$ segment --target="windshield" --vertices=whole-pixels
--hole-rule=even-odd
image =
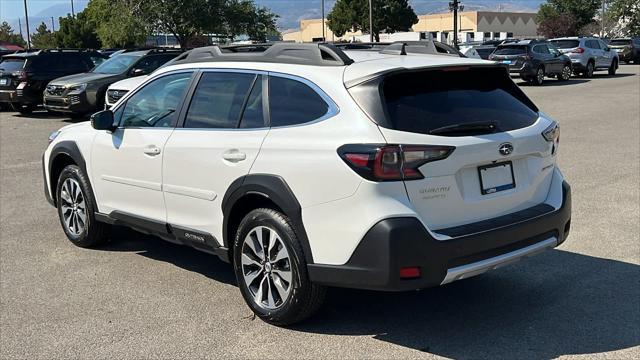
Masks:
[[[23,69],[23,66],[25,62],[25,59],[21,58],[20,59],[16,58],[4,58],[0,63],[0,71],[5,72],[12,72],[17,71]]]
[[[527,52],[527,47],[525,46],[500,46],[495,50],[494,55],[517,55],[526,54]]]
[[[551,40],[553,41],[549,41],[558,48],[561,49],[570,49],[575,48],[579,46],[579,41],[577,40]]]
[[[610,43],[610,45],[629,45],[631,44],[631,40],[629,39],[615,39],[617,40],[612,40]]]
[[[110,58],[99,65],[91,72],[97,73],[106,74],[119,74],[124,72],[134,63],[141,57],[134,55],[121,54],[114,57]]]

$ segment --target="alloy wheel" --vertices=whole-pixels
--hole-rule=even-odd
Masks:
[[[63,183],[60,194],[61,200],[61,212],[66,230],[73,235],[78,236],[84,231],[87,223],[87,215],[85,201],[85,197],[79,184],[74,178],[67,178]]]
[[[587,75],[588,77],[592,77],[594,72],[594,67],[592,63],[589,63],[587,67]]]
[[[537,82],[539,85],[543,83],[544,79],[544,72],[542,68],[539,68],[536,75],[537,81]]]
[[[241,253],[241,269],[244,282],[256,304],[264,309],[273,310],[282,306],[286,301],[291,293],[293,276],[292,272],[290,255],[284,243],[275,230],[264,226],[258,226],[249,231],[243,241]]]
[[[569,80],[571,76],[572,71],[570,67],[568,66],[564,66],[566,67],[563,67],[562,73],[561,75],[563,80]]]

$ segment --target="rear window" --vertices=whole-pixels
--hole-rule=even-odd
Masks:
[[[527,52],[527,46],[500,46],[495,50],[494,55],[517,55],[526,54]]]
[[[508,76],[505,69],[494,67],[454,71],[436,70],[403,72],[387,76],[382,83],[382,94],[387,116],[387,126],[397,130],[418,133],[429,134],[436,129],[473,123],[490,122],[495,124],[495,132],[508,131],[532,125],[538,118],[537,109]],[[462,133],[449,132],[444,136],[455,136],[472,135],[467,130]]]
[[[579,41],[577,40],[551,40],[553,41],[549,41],[558,48],[561,49],[570,49],[574,48],[579,47]]]
[[[608,44],[613,45],[629,45],[631,44],[631,40],[629,39],[615,39],[617,40],[613,40]]]
[[[25,59],[19,58],[21,59],[15,58],[4,58],[0,63],[0,72],[12,72],[17,71],[23,69],[23,66],[25,62]]]

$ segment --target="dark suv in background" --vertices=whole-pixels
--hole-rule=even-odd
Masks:
[[[640,62],[640,36],[635,38],[622,38],[612,39],[609,43],[609,47],[618,53],[620,60],[628,64],[633,61],[634,63],[639,64]]]
[[[44,105],[47,110],[51,111],[68,113],[73,116],[80,116],[103,109],[105,93],[110,84],[126,78],[149,74],[165,63],[179,55],[183,51],[171,49],[150,49],[152,50],[127,51],[109,58],[91,71],[55,79],[48,84],[44,93]]]
[[[564,81],[569,80],[572,74],[572,64],[570,58],[562,53],[553,45],[547,41],[543,40],[523,40],[499,45],[488,59],[508,65],[510,73],[517,74],[524,80],[535,85],[542,85],[545,76],[552,77],[556,77],[560,80]]]
[[[3,105],[8,104],[21,113],[29,113],[43,101],[43,93],[47,84],[52,80],[59,77],[88,71],[108,57],[92,50],[60,49],[51,49],[4,55],[0,64],[0,101]]]

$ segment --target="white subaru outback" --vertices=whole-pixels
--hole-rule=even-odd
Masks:
[[[556,164],[559,141],[559,125],[542,113],[511,80],[505,67],[488,61],[412,53],[402,44],[393,44],[381,51],[343,51],[329,44],[298,44],[280,43],[251,52],[215,47],[197,49],[197,55],[161,69],[124,96],[112,108],[93,115],[90,123],[71,124],[52,134],[43,158],[45,191],[48,201],[56,207],[65,233],[72,243],[85,248],[108,241],[111,225],[122,225],[219,256],[233,265],[241,293],[251,309],[266,322],[285,326],[311,316],[321,306],[326,286],[401,291],[440,285],[473,276],[561,244],[569,234],[571,213],[570,188]]]

